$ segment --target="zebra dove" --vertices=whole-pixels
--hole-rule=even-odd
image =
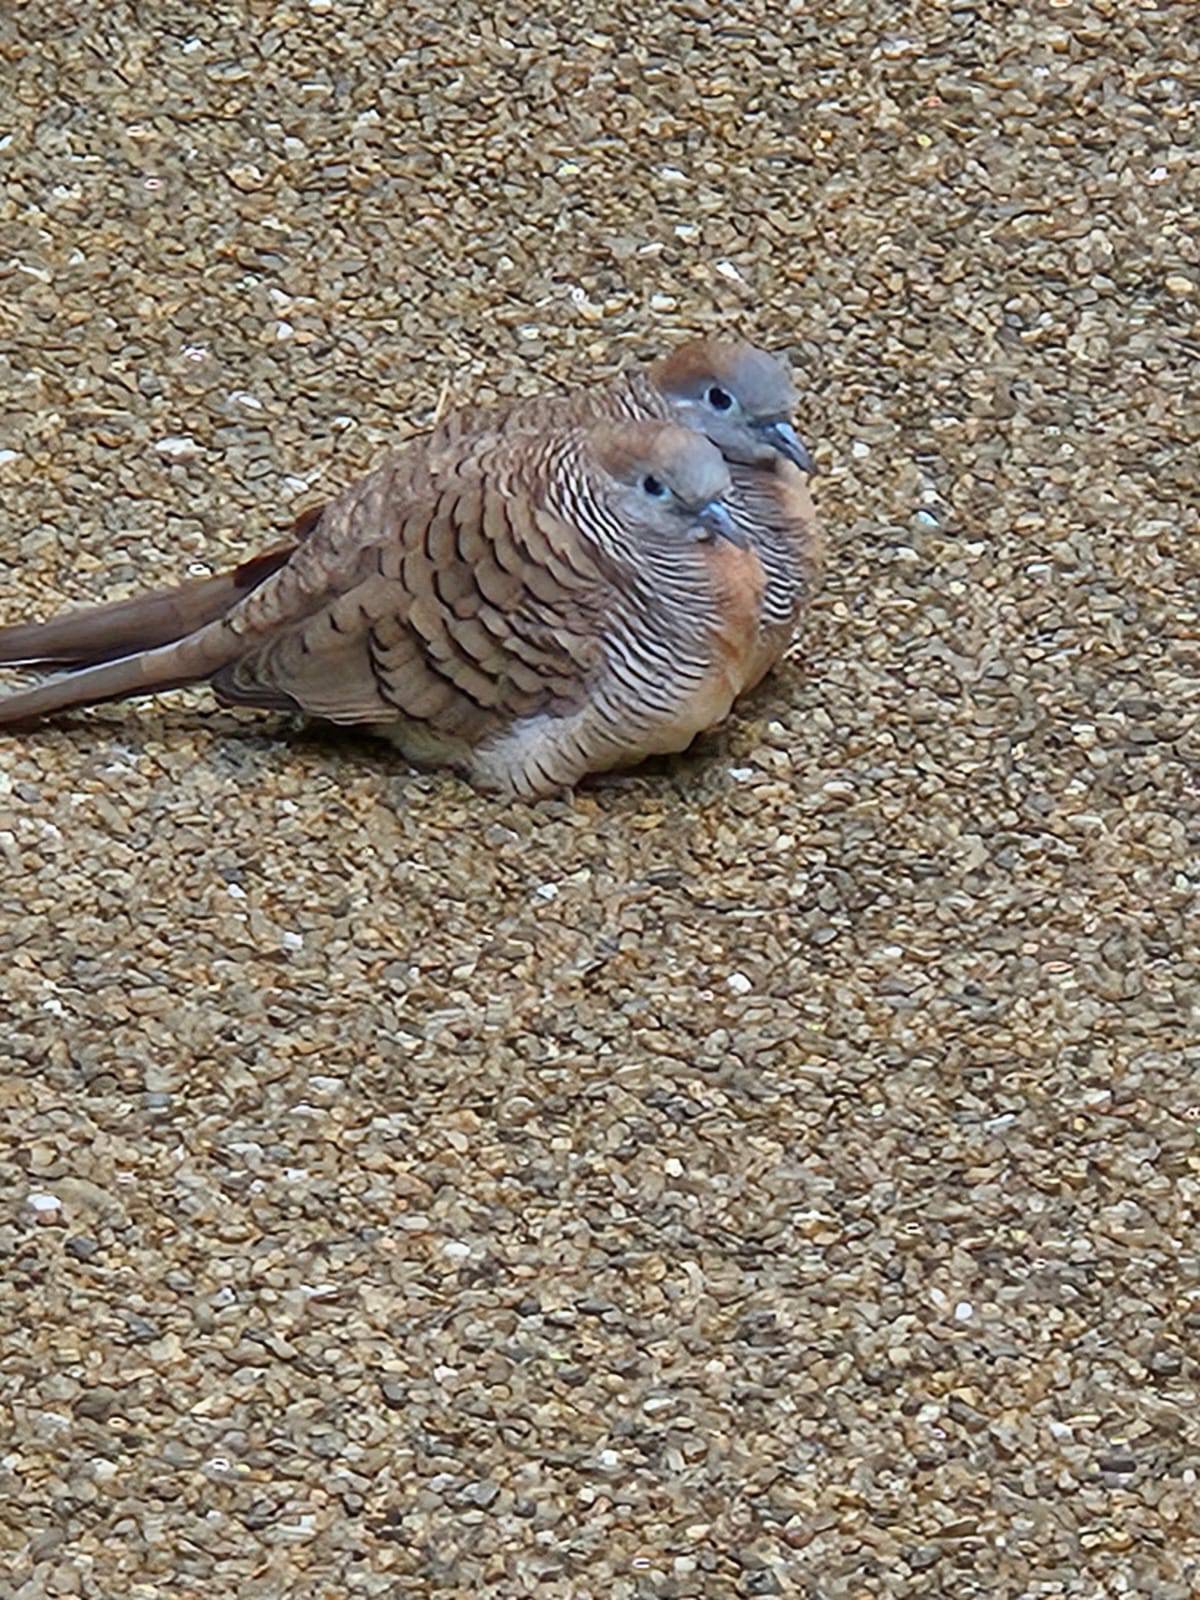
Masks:
[[[788,420],[797,400],[789,372],[781,360],[745,343],[697,339],[649,366],[624,372],[610,383],[514,401],[502,406],[454,409],[430,432],[406,442],[389,460],[393,495],[409,480],[415,494],[427,493],[430,472],[466,462],[474,451],[492,449],[496,435],[530,434],[603,420],[671,420],[706,435],[724,453],[734,482],[727,503],[736,526],[760,556],[766,578],[758,641],[747,687],[752,687],[786,651],[820,573],[822,542],[806,480],[813,462]],[[158,594],[56,620],[55,624],[6,629],[0,642],[0,662],[82,664],[170,642],[221,616],[289,559],[298,543],[315,542],[328,561],[340,558],[342,541],[362,536],[317,504],[296,520],[290,540],[249,560],[235,570]]]
[[[571,786],[586,774],[682,748],[723,718],[754,672],[766,577],[759,556],[722,503],[731,479],[719,449],[696,433],[663,421],[615,422],[529,434],[476,437],[469,452],[431,449],[420,464],[388,462],[325,506],[313,534],[290,550],[271,550],[224,580],[239,598],[180,638],[173,636],[198,586],[44,623],[0,630],[0,659],[88,663],[0,702],[0,727],[17,725],[71,706],[104,702],[209,680],[221,702],[294,710],[381,733],[417,763],[452,765],[483,787],[531,799]],[[121,612],[119,638],[109,624]],[[100,619],[89,639],[88,615]]]
[[[781,359],[745,342],[704,339],[689,341],[649,366],[626,370],[609,383],[513,401],[499,407],[454,409],[430,432],[403,445],[396,459],[412,468],[429,453],[469,451],[472,437],[539,430],[601,420],[671,420],[705,435],[721,450],[730,468],[733,486],[727,501],[734,522],[756,549],[765,570],[766,583],[752,686],[777,662],[793,639],[805,606],[819,581],[823,552],[822,538],[807,483],[814,462],[790,422],[798,399],[789,369]],[[323,507],[309,509],[300,537],[322,528]]]

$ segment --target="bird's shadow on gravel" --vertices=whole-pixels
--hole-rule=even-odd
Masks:
[[[52,737],[62,739],[99,761],[109,752],[130,756],[149,753],[152,747],[170,743],[175,734],[205,739],[201,758],[217,769],[251,782],[262,760],[274,765],[287,761],[289,753],[303,757],[325,757],[334,773],[341,764],[371,772],[401,789],[450,779],[471,792],[469,784],[445,768],[421,768],[410,763],[384,741],[356,729],[285,714],[257,714],[223,708],[158,708],[141,712],[102,707],[97,713],[67,713],[33,729],[14,730],[9,737],[14,741]],[[652,757],[631,769],[591,775],[578,786],[577,793],[598,799],[667,793],[698,796],[711,787],[713,769],[726,767],[731,760],[730,733],[737,720],[700,736],[684,753]],[[760,688],[749,698],[746,708],[751,717],[764,692]],[[479,794],[480,801],[494,803],[496,797]],[[4,759],[5,740],[0,740],[0,766]]]

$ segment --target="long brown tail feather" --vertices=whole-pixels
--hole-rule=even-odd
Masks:
[[[292,543],[276,546],[244,562],[232,571],[105,605],[76,611],[45,621],[0,628],[0,665],[39,666],[87,667],[149,651],[181,639],[215,621],[286,563],[297,546]]]
[[[244,649],[244,639],[220,618],[188,637],[118,660],[67,671],[29,689],[0,700],[0,730],[24,725],[59,711],[85,705],[95,705],[176,688],[206,680]]]

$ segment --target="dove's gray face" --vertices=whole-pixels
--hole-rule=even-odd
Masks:
[[[783,361],[750,344],[698,339],[687,343],[651,367],[652,379],[682,425],[704,434],[729,461],[753,465],[768,465],[780,454],[806,472],[813,471],[813,459],[795,431],[791,418],[798,400],[790,373]]]
[[[731,487],[728,467],[718,448],[697,433],[671,423],[643,422],[599,425],[589,433],[589,452],[600,470],[604,494],[621,523],[632,530],[660,538],[724,538],[742,547],[745,543],[721,501]]]

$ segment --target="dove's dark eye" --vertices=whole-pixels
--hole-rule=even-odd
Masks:
[[[733,397],[726,391],[718,386],[714,385],[707,391],[707,398],[710,405],[717,411],[727,411],[733,404]]]
[[[646,475],[642,481],[642,487],[646,494],[652,497],[659,498],[663,497],[667,492],[665,485],[658,479],[652,475]]]

